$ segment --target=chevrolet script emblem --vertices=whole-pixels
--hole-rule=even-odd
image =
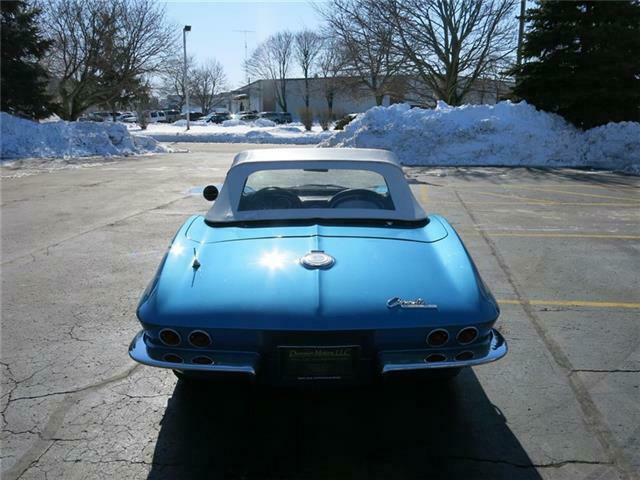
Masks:
[[[393,297],[387,301],[387,307],[391,309],[398,308],[417,308],[432,309],[436,309],[439,307],[434,304],[429,304],[425,302],[422,298],[418,298],[414,300],[404,300],[398,297]]]

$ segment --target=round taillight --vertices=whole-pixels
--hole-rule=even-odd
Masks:
[[[192,363],[202,365],[209,365],[213,363],[212,359],[208,357],[204,356],[199,356],[192,359]]]
[[[178,355],[169,353],[169,354],[164,355],[163,359],[168,362],[175,363],[182,363],[183,361],[183,359]]]
[[[200,348],[208,347],[211,343],[211,339],[209,335],[205,332],[200,330],[195,330],[190,333],[189,338],[189,342],[194,346]]]
[[[442,354],[433,354],[428,356],[425,360],[427,361],[425,362],[431,363],[442,362],[446,360],[446,357]]]
[[[179,345],[181,341],[181,337],[175,330],[169,329],[164,329],[160,331],[159,337],[161,341],[166,345],[171,346],[175,346]]]
[[[459,344],[464,345],[469,344],[476,340],[478,336],[478,332],[477,328],[473,327],[466,327],[459,331],[457,335],[457,340]]]
[[[447,331],[443,329],[436,329],[429,333],[427,337],[427,343],[431,346],[441,346],[447,343],[448,339],[449,339],[449,335]]]
[[[464,351],[456,355],[455,359],[458,361],[465,361],[473,359],[474,355],[473,352],[469,351]]]

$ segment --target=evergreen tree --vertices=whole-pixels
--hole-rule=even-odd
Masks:
[[[589,128],[611,122],[630,120],[640,120],[640,1],[636,0],[621,1],[539,1],[536,7],[528,10],[525,17],[530,29],[524,38],[522,54],[525,62],[515,70],[516,78],[515,94],[539,108],[560,114],[578,127]]]
[[[39,62],[46,53],[51,43],[42,37],[38,27],[38,17],[41,13],[38,9],[30,7],[24,0],[8,1],[2,0],[0,4],[1,14],[1,79],[0,90],[1,110],[12,114],[16,114],[33,118],[42,118],[49,115],[52,107],[51,98],[47,93],[48,74]]]

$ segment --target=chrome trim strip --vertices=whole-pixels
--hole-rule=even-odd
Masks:
[[[191,370],[208,372],[238,373],[256,376],[256,361],[244,361],[245,363],[234,364],[217,362],[210,365],[205,365],[189,363],[186,360],[182,363],[175,363],[158,360],[150,357],[144,338],[144,331],[140,331],[134,338],[129,347],[129,355],[133,360],[145,365],[162,368],[175,369],[183,371]]]
[[[443,368],[458,368],[478,365],[493,362],[503,357],[507,354],[508,350],[507,344],[503,336],[496,330],[492,328],[489,350],[487,354],[483,357],[478,357],[465,361],[455,361],[457,360],[429,363],[425,362],[417,363],[394,363],[384,360],[384,354],[381,355],[381,372],[383,375],[396,372]]]

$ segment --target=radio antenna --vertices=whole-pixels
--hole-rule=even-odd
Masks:
[[[249,84],[250,80],[247,67],[248,55],[248,51],[247,34],[251,33],[255,33],[255,31],[251,30],[234,30],[234,32],[243,33],[244,37],[244,50],[245,54],[244,63],[245,75],[247,84]]]

